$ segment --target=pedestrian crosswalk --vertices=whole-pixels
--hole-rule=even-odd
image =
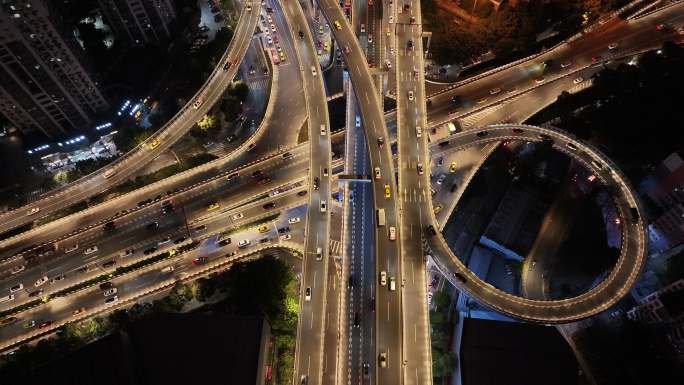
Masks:
[[[261,77],[259,78],[248,78],[246,83],[247,83],[248,88],[253,90],[262,89],[267,89],[269,86],[269,78],[267,77]]]
[[[341,242],[336,240],[330,239],[330,246],[329,244],[330,250],[330,254],[333,255],[340,255],[342,250],[342,246]]]

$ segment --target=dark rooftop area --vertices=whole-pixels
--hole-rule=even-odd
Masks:
[[[464,322],[460,359],[463,385],[576,385],[579,367],[572,351],[563,338],[555,328],[537,325],[466,318]]]

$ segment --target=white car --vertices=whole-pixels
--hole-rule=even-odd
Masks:
[[[379,167],[375,167],[374,169],[375,179],[381,179],[381,172]]]
[[[162,245],[171,241],[170,237],[168,237],[168,236],[163,238],[158,241],[158,245]]]
[[[408,99],[409,101],[413,101],[414,99],[414,95],[413,91],[408,91]]]
[[[320,134],[321,136],[325,136],[326,134],[326,126],[322,124],[320,127]]]
[[[311,287],[306,287],[305,292],[305,301],[310,301],[311,299]]]
[[[327,211],[327,204],[326,200],[321,200],[320,205],[320,210],[323,214],[324,213]]]
[[[437,181],[438,186],[439,185],[441,185],[444,181],[446,179],[446,175],[445,174],[441,174]]]
[[[271,31],[275,33],[276,32],[276,28],[274,24],[272,24],[270,25]]]
[[[21,283],[14,286],[9,289],[10,294],[14,293],[23,289],[25,287]]]
[[[27,212],[27,215],[33,215],[39,212],[40,210],[40,208],[39,207],[35,207],[31,209]]]
[[[118,288],[114,287],[109,289],[108,289],[103,292],[103,295],[106,297],[116,294],[118,290],[116,289]]]
[[[502,89],[499,87],[492,89],[489,91],[490,95],[495,95],[501,92]]]
[[[288,221],[289,224],[295,224],[300,222],[301,221],[300,217],[292,217],[294,218],[289,218]]]
[[[584,79],[582,77],[578,77],[574,79],[573,82],[574,84],[578,84],[582,82]]]
[[[266,40],[267,40],[267,44],[270,45],[272,45],[273,41],[271,37],[269,35]]]
[[[64,251],[65,253],[69,253],[74,251],[78,249],[78,244],[74,244],[74,245],[67,247]]]
[[[246,5],[246,10],[247,12],[251,12],[252,8],[251,5],[247,4],[249,5]]]
[[[415,130],[416,132],[416,137],[420,138],[422,135],[422,130],[421,126],[416,126]]]
[[[286,234],[281,236],[281,240],[286,241],[291,239],[292,238],[291,234]]]
[[[389,22],[390,24],[394,23],[394,18],[391,14],[389,17]]]
[[[41,286],[46,283],[47,283],[49,279],[48,276],[44,276],[40,278],[34,283],[35,288]]]
[[[311,72],[314,77],[315,75],[316,77],[317,73],[315,66],[311,66]]]
[[[96,246],[91,246],[84,251],[84,255],[88,255],[94,253],[98,251],[98,247]]]
[[[238,242],[238,247],[241,248],[247,248],[245,247],[249,246],[250,242],[248,239],[244,239]]]
[[[572,65],[572,62],[568,61],[568,62],[561,63],[561,68],[566,68]]]
[[[392,241],[396,240],[396,229],[394,226],[390,226],[389,229],[389,240]]]
[[[387,275],[386,271],[381,271],[380,274],[380,284],[384,286],[385,285],[387,284]]]
[[[24,265],[19,265],[21,266],[17,266],[10,269],[10,273],[13,275],[18,273],[24,270],[25,270],[26,266]]]
[[[202,105],[202,101],[203,102],[201,98],[198,98],[193,104],[193,108],[196,109],[200,109],[198,108]]]
[[[612,50],[618,47],[618,43],[612,43],[608,45],[608,49],[611,50]]]
[[[244,214],[243,213],[239,213],[234,215],[233,214],[232,218],[235,222],[236,221],[243,218],[244,216]]]
[[[396,279],[395,277],[391,277],[390,279],[389,286],[389,290],[391,291],[395,291],[396,289]]]

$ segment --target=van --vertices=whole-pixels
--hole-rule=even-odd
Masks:
[[[322,249],[321,247],[317,247],[316,252],[316,260],[318,261],[322,260]]]

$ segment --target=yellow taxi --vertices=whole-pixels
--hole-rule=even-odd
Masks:
[[[450,167],[450,171],[451,173],[455,173],[456,171],[457,165],[455,161],[453,161],[452,163],[451,161]]]
[[[160,140],[157,138],[156,138],[153,140],[148,144],[147,143],[147,147],[150,151],[153,150],[160,145]]]
[[[213,202],[215,203],[211,203],[207,208],[207,211],[212,211],[218,209],[220,206],[220,204],[216,202]]]
[[[390,198],[391,197],[390,186],[387,184],[385,184],[384,189],[386,198]]]
[[[265,224],[263,225],[261,225],[258,229],[258,230],[260,233],[264,233],[268,232],[269,228],[269,226]]]
[[[339,21],[335,20],[334,23],[334,25],[337,30],[341,30],[342,27]]]

